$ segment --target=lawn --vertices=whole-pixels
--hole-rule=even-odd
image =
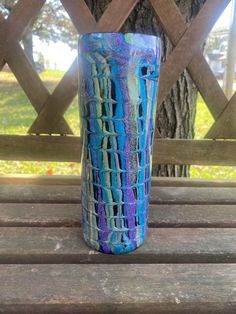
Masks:
[[[191,170],[190,173],[191,177],[195,178],[216,179],[236,179],[236,167],[209,166],[191,166]],[[214,121],[204,101],[199,94],[197,104],[197,109],[195,125],[195,139],[204,139],[205,135]]]
[[[36,117],[36,113],[23,91],[17,82],[13,74],[4,72],[0,72],[0,134],[25,134],[33,122]],[[32,174],[48,174],[75,175],[79,174],[80,166],[78,163],[43,162],[30,162],[8,161],[0,161],[0,174]],[[77,105],[77,99],[75,99],[65,115],[65,117],[73,131],[75,135],[79,135],[79,125]],[[53,90],[63,75],[63,72],[57,71],[45,71],[40,75],[42,80],[43,80],[49,91],[54,91]]]
[[[0,134],[26,134],[37,114],[17,82],[13,74],[4,72],[0,72]],[[19,174],[23,173],[28,174],[61,174],[76,175],[80,173],[80,165],[77,163],[40,162],[0,161],[0,174]],[[229,179],[236,178],[236,169],[232,167],[217,167],[191,166],[191,177],[198,178],[227,178]],[[205,134],[213,122],[213,120],[200,95],[198,98],[196,123],[195,126],[196,139],[203,139]],[[75,99],[65,115],[65,117],[72,129],[75,135],[79,135],[79,124],[77,104],[77,99]],[[40,76],[51,93],[63,75],[63,72],[59,71],[45,71]]]

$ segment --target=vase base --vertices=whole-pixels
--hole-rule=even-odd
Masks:
[[[119,243],[109,243],[100,240],[96,241],[92,239],[90,239],[84,234],[83,233],[83,237],[86,244],[91,248],[99,252],[106,254],[118,255],[125,254],[129,253],[139,248],[145,242],[145,238],[139,239],[134,241],[130,241]]]

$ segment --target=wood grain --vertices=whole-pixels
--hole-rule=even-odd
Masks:
[[[66,175],[44,175],[22,174],[10,174],[8,175],[0,175],[0,185],[4,184],[7,185],[80,185],[81,181],[80,176],[76,175],[72,176]],[[187,178],[181,177],[155,177],[155,176],[151,178],[151,182],[152,186],[156,186],[189,187],[236,187],[236,180],[210,179]]]
[[[224,265],[214,264],[161,265],[105,265],[57,265],[0,265],[0,275],[2,282],[0,288],[0,299],[1,309],[8,313],[99,313],[136,313],[140,314],[147,313],[223,313],[233,314],[236,310],[236,300],[233,292],[236,288],[236,266],[232,264]],[[21,288],[24,282],[24,289]]]
[[[7,203],[4,204],[0,203],[0,227],[70,227],[81,226],[81,216],[82,218],[81,205],[79,204],[55,204],[25,203],[21,204]]]
[[[12,9],[10,14],[7,20],[8,27],[8,31],[7,38],[8,43],[12,41],[19,41],[27,28],[28,26],[32,27],[32,24],[37,17],[38,14],[40,10],[44,4],[46,0],[21,0],[17,2],[16,3]]]
[[[161,164],[178,164],[201,165],[208,165],[231,166],[236,166],[236,158],[234,157],[236,153],[236,141],[227,141],[199,140],[182,140],[162,139],[158,139],[154,146],[154,161]]]
[[[80,140],[76,137],[52,136],[20,136],[2,135],[0,138],[0,159],[5,160],[41,160],[68,161],[79,161],[81,153],[81,144]]]
[[[176,164],[209,165],[236,166],[236,160],[234,156],[236,155],[236,141],[226,141],[220,140],[216,141],[208,140],[186,140],[164,139],[154,139],[154,147],[153,162],[161,164]],[[6,135],[0,135],[0,160],[13,160],[58,161],[79,162],[81,157],[81,141],[79,137],[63,136],[28,136]]]
[[[184,204],[179,205],[175,204],[151,204],[149,207],[149,225],[152,229],[158,227],[171,228],[236,228],[236,205],[215,205],[208,204],[206,205]],[[19,203],[0,203],[0,227],[77,227],[81,226],[81,218],[82,216],[80,204],[61,204]]]
[[[208,205],[183,204],[179,205],[175,204],[158,204],[154,205],[150,205],[149,216],[149,223],[151,227],[178,228],[236,228],[236,205],[227,205],[223,204],[219,205],[213,204],[215,205],[207,204]],[[222,237],[222,243],[224,240]]]
[[[93,250],[87,246],[83,240],[81,228],[37,228],[23,227],[17,228],[13,227],[9,228],[1,227],[0,240],[0,263],[17,264],[64,263],[110,263],[114,264],[121,263],[134,264],[141,263],[236,263],[236,228],[230,228],[151,228],[144,244],[138,249],[129,254],[115,255],[103,254]]]
[[[150,196],[151,197],[150,201],[154,204],[236,204],[236,187],[225,187],[221,188],[217,187],[180,187],[152,186]],[[2,185],[0,188],[0,202],[5,203],[60,203],[67,204],[65,203],[75,204],[79,203],[81,191],[80,186],[58,185],[32,185],[28,186],[10,185]]]
[[[65,9],[69,15],[71,19],[79,34],[82,34],[88,32],[92,32],[99,31],[99,29],[95,19],[92,14],[85,2],[84,0],[61,0],[62,3]]]
[[[98,22],[98,29],[105,32],[109,30],[111,32],[115,32],[121,28],[139,0],[125,0],[127,1],[119,0],[112,0],[109,4],[103,15],[101,17]]]

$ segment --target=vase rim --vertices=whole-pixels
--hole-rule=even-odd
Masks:
[[[81,37],[88,35],[93,35],[98,34],[96,35],[112,34],[118,34],[122,36],[129,35],[139,35],[145,37],[152,37],[160,39],[160,36],[158,35],[147,34],[143,33],[135,32],[124,32],[126,33],[118,32],[86,32],[82,34]]]

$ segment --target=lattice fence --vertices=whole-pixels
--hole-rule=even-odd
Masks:
[[[206,103],[215,121],[205,137],[209,139],[231,139],[231,141],[217,140],[204,140],[200,141],[184,140],[156,139],[154,150],[154,160],[160,163],[175,164],[202,164],[235,165],[236,140],[236,92],[229,101],[225,95],[204,57],[200,48],[204,42],[208,34],[219,17],[231,0],[207,0],[198,14],[188,28],[174,0],[150,0],[158,18],[174,47],[173,51],[161,68],[159,94],[159,103],[164,99],[185,68],[187,69]],[[6,20],[0,16],[0,70],[7,62],[27,96],[38,115],[28,132],[30,135],[22,136],[0,135],[0,159],[31,160],[50,160],[79,161],[80,139],[74,136],[48,136],[44,134],[73,135],[72,131],[63,116],[77,93],[77,63],[75,59],[72,64],[51,95],[26,56],[23,49],[19,43],[26,29],[36,17],[46,0],[19,0]],[[97,23],[83,0],[60,0],[69,15],[79,34],[87,32],[104,31],[110,32],[119,31],[139,0],[113,0]]]

